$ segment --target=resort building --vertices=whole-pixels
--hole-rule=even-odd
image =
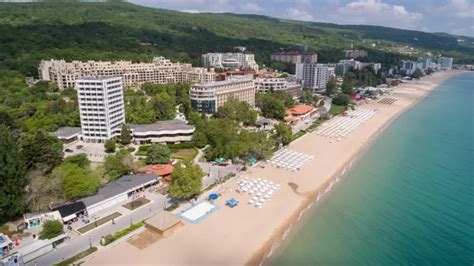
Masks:
[[[224,105],[228,100],[233,99],[240,101],[244,101],[248,103],[253,107],[255,106],[255,86],[253,80],[245,77],[234,77],[224,81],[218,81],[193,85],[190,90],[190,98],[192,107],[199,112],[211,113],[215,113],[219,107]]]
[[[246,77],[250,79],[253,79],[256,74],[256,73],[254,70],[250,69],[235,69],[237,70],[232,70],[219,73],[216,74],[216,81],[219,81],[226,80],[235,76],[244,77]]]
[[[451,70],[453,67],[453,58],[441,57],[439,58],[438,59],[438,63],[440,67],[440,69],[445,70]]]
[[[277,61],[295,64],[300,63],[316,63],[318,58],[317,54],[313,52],[297,51],[288,51],[286,52],[274,52],[271,56],[271,60],[273,61]]]
[[[288,123],[295,123],[299,121],[303,121],[311,117],[316,113],[316,109],[314,107],[307,105],[297,105],[285,111],[285,122]]]
[[[329,70],[328,65],[322,64],[298,63],[300,64],[296,64],[296,77],[301,80],[304,88],[310,89],[314,92],[321,92],[325,90],[327,83],[329,79]]]
[[[91,216],[113,206],[124,202],[140,191],[152,186],[163,186],[161,179],[158,175],[152,174],[145,174],[143,175],[126,175],[121,177],[115,181],[109,183],[99,189],[95,195],[89,196],[53,209],[53,211],[59,211],[63,223],[68,223],[76,219],[81,215],[86,215]]]
[[[379,63],[375,63],[369,62],[371,63],[362,62],[352,59],[348,59],[350,60],[340,60],[336,65],[335,70],[335,74],[339,76],[344,76],[350,69],[361,70],[368,67],[372,68],[375,72],[376,74],[381,68],[381,64]]]
[[[302,89],[302,85],[294,79],[284,78],[275,78],[271,77],[269,78],[258,78],[254,80],[256,91],[264,94],[269,92],[280,91],[284,91],[291,95],[291,98],[298,99],[301,93]]]
[[[209,68],[222,68],[237,69],[241,68],[246,69],[251,69],[258,72],[259,67],[254,58],[254,54],[242,53],[208,53],[206,54],[202,54],[202,63],[204,67]]]
[[[167,121],[160,121],[156,123],[152,124],[128,124],[133,140],[134,144],[141,145],[155,143],[175,143],[188,142],[192,140],[192,137],[195,130],[194,126],[186,124],[183,120],[169,120]]]
[[[138,87],[145,83],[165,84],[174,83],[191,83],[208,82],[214,80],[215,74],[214,69],[197,68],[193,68],[191,64],[173,63],[163,57],[155,57],[151,63],[133,63],[130,61],[77,61],[67,62],[64,60],[42,60],[38,68],[39,78],[43,80],[57,83],[60,90],[74,87],[76,80],[88,76],[118,76],[122,77],[123,85],[129,87]]]
[[[368,53],[366,51],[362,50],[357,50],[352,49],[348,50],[345,50],[343,51],[344,57],[348,58],[352,58],[367,57],[368,55]]]
[[[415,61],[402,61],[402,65],[401,70],[405,72],[407,76],[408,75],[412,75],[416,70],[417,69],[423,70],[423,64],[419,62]]]
[[[125,122],[125,114],[123,92],[123,85],[121,77],[87,77],[76,80],[76,86],[78,99],[83,141],[90,143],[104,143],[106,140],[119,135],[121,131],[121,127]]]

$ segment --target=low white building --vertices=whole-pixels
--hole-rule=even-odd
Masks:
[[[192,137],[195,130],[194,126],[188,124],[181,120],[169,120],[167,121],[159,121],[153,124],[128,124],[134,143],[140,145],[155,143],[175,143],[188,142],[192,140]]]
[[[264,94],[269,92],[280,91],[284,91],[291,95],[295,99],[299,98],[300,94],[302,90],[302,85],[299,83],[293,80],[285,78],[279,78],[270,77],[266,78],[258,78],[254,80],[256,91]]]

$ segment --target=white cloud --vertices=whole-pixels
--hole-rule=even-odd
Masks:
[[[360,24],[379,25],[395,27],[412,28],[416,28],[418,23],[423,19],[422,13],[410,12],[403,6],[384,3],[380,0],[357,0],[347,4],[344,6],[337,9],[334,15],[330,16],[334,22],[350,24]]]
[[[263,10],[263,8],[258,5],[258,4],[250,2],[248,2],[246,3],[240,4],[240,9],[243,11],[253,13],[251,12],[256,13]]]
[[[471,20],[474,16],[474,5],[473,5],[471,0],[449,0],[447,4],[442,6],[438,9],[438,13],[449,17],[454,17],[462,19],[470,18]]]
[[[314,21],[314,17],[306,11],[294,8],[289,8],[287,11],[286,17],[290,19],[296,20],[307,21]]]

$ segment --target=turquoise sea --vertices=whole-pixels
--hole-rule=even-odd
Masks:
[[[326,197],[307,214],[304,223],[286,239],[282,247],[270,260],[271,265],[474,265],[474,73],[467,73],[453,77],[437,88],[418,104],[403,114],[382,133]]]

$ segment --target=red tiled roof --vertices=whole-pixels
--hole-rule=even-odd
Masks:
[[[174,168],[171,164],[158,164],[156,165],[148,165],[144,167],[144,171],[147,173],[151,173],[156,174],[163,177],[171,174]]]
[[[292,115],[297,115],[295,116],[303,115],[312,111],[313,109],[313,107],[312,106],[304,105],[296,105],[295,107],[291,108],[288,110],[291,114]]]

